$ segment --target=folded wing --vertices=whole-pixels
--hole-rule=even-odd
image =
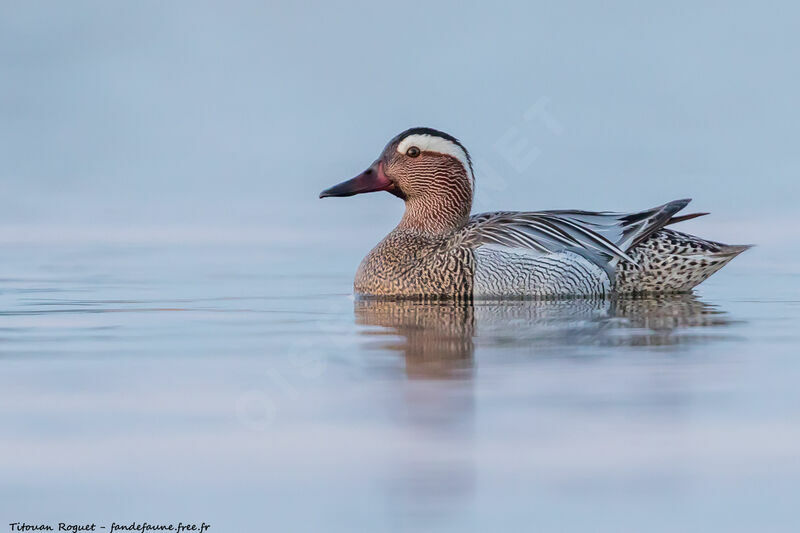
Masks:
[[[669,223],[674,214],[683,209],[691,200],[685,199],[671,202],[655,208],[636,213],[593,212],[569,210],[529,212],[497,212],[472,215],[462,235],[463,243],[475,248],[488,245],[528,250],[536,256],[566,251],[571,251],[581,254],[604,268],[621,260],[636,263],[627,252],[653,233]]]

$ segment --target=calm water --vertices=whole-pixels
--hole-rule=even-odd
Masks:
[[[217,531],[393,530],[684,531],[798,531],[797,499],[800,488],[800,320],[800,278],[789,261],[767,269],[770,247],[754,249],[707,283],[697,295],[652,300],[485,304],[466,306],[355,302],[350,293],[353,262],[325,249],[311,251],[289,247],[65,245],[53,246],[4,245],[0,279],[0,515],[4,521],[206,521]]]

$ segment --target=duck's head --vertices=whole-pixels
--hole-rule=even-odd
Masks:
[[[387,191],[403,199],[406,203],[406,212],[401,225],[432,231],[451,228],[463,223],[469,215],[472,200],[474,181],[471,159],[467,151],[455,137],[437,130],[419,127],[407,130],[398,135],[387,144],[380,156],[368,169],[356,177],[322,191],[320,198],[340,196],[349,196],[368,192]]]

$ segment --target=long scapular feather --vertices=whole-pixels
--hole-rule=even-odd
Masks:
[[[670,225],[678,223],[696,218],[703,216],[709,215],[711,213],[705,212],[701,213],[695,213],[674,217],[670,218],[665,225]]]

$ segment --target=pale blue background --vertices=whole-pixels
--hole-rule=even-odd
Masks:
[[[41,237],[102,226],[113,238],[165,227],[207,231],[245,228],[251,238],[279,237],[284,230],[323,231],[338,222],[371,221],[376,238],[393,223],[403,206],[386,194],[341,201],[316,202],[317,191],[368,166],[391,136],[411,125],[430,125],[459,136],[479,163],[490,166],[506,183],[490,186],[477,168],[482,209],[574,208],[632,210],[687,196],[695,198],[695,209],[714,212],[717,222],[754,224],[782,233],[797,214],[798,138],[800,131],[800,39],[796,30],[800,11],[795,3],[681,2],[662,5],[637,2],[484,3],[264,2],[5,2],[0,7],[0,221],[5,239],[18,226],[36,226]],[[518,174],[493,146],[512,127],[541,153],[526,171]],[[525,110],[544,98],[564,132],[556,136],[541,123],[523,121]]]

